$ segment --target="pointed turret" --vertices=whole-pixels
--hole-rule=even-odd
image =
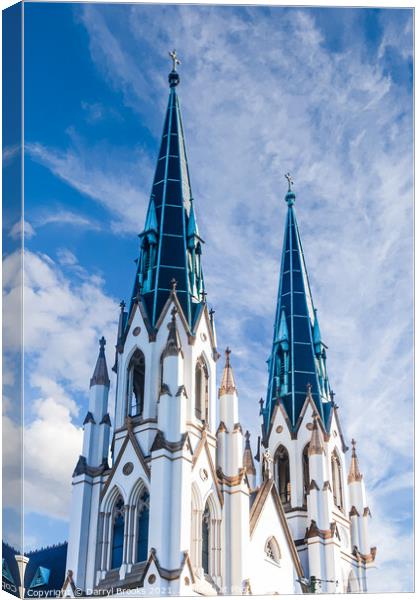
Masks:
[[[268,430],[273,408],[277,401],[281,401],[289,417],[292,427],[296,427],[300,413],[306,397],[306,387],[308,383],[312,385],[312,396],[325,426],[327,423],[330,410],[329,388],[325,362],[326,357],[325,346],[321,340],[319,324],[314,307],[309,282],[295,211],[296,194],[291,189],[292,181],[290,175],[286,175],[289,185],[285,200],[288,206],[284,237],[272,351],[269,360],[269,382],[266,402],[264,410],[264,421],[266,430]]]
[[[176,319],[177,310],[174,306],[171,312],[171,320],[168,325],[168,329],[169,331],[167,341],[163,355],[164,357],[171,356],[176,356],[182,351],[181,346],[181,342],[177,326]]]
[[[312,432],[308,450],[308,456],[314,455],[318,455],[325,454],[325,452],[319,429],[318,422],[318,416],[314,411],[313,415]]]
[[[252,491],[256,486],[256,470],[253,456],[250,443],[250,432],[246,430],[245,439],[245,447],[243,455],[243,465],[245,469],[248,479],[249,484]]]
[[[170,93],[149,205],[144,230],[140,235],[141,243],[136,276],[131,303],[141,297],[147,312],[150,323],[154,327],[168,298],[171,288],[170,282],[174,278],[178,281],[177,296],[190,328],[192,330],[201,303],[204,299],[204,284],[201,262],[202,240],[199,236],[195,213],[193,206],[190,180],[183,127],[178,97],[176,91],[180,78],[175,66],[180,63],[175,63],[169,77]]]
[[[106,341],[103,335],[100,341],[100,348],[99,353],[94,372],[90,381],[90,387],[97,385],[103,385],[109,388],[110,384],[105,355],[105,349]]]
[[[349,484],[357,481],[361,481],[363,477],[362,473],[360,472],[356,450],[356,442],[353,438],[351,441],[352,445],[352,451],[351,462],[349,471],[348,476],[348,482]]]
[[[233,372],[230,361],[230,357],[231,351],[229,348],[226,348],[225,355],[225,365],[222,377],[221,385],[219,389],[219,398],[224,395],[236,393],[236,387],[234,379]]]

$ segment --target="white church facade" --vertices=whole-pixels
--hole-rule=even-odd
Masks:
[[[291,181],[286,195],[287,213],[267,396],[260,408],[261,433],[254,458],[249,435],[241,426],[240,406],[229,348],[222,358],[218,353],[214,313],[208,309],[201,261],[202,245],[194,210],[180,109],[176,89],[179,82],[176,57],[173,53],[173,69],[169,76],[170,94],[146,222],[142,233],[134,287],[128,306],[121,302],[115,358],[116,390],[115,403],[108,398],[110,383],[103,338],[90,386],[89,407],[84,423],[83,449],[73,474],[69,546],[63,596],[106,594],[116,596],[132,595],[138,588],[143,596],[245,594],[366,591],[368,569],[373,565],[376,549],[369,546],[368,524],[370,513],[354,444],[351,458],[346,466],[347,451],[326,370],[326,352],[310,290],[296,218]],[[220,358],[224,368],[219,382],[216,373],[216,363]]]

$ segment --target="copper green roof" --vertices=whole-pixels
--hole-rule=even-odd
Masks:
[[[296,196],[290,189],[285,198],[288,205],[284,236],[272,350],[268,363],[269,377],[267,396],[263,412],[266,432],[269,425],[274,406],[278,401],[283,404],[293,428],[295,428],[310,385],[311,393],[323,421],[326,426],[332,405],[326,366],[326,347],[322,340],[318,318],[314,307],[294,205]]]
[[[151,195],[144,229],[140,236],[140,253],[132,298],[132,302],[141,295],[151,324],[155,326],[172,288],[172,281],[176,280],[177,295],[187,320],[192,330],[200,304],[204,299],[204,283],[201,265],[202,240],[199,235],[193,204],[184,133],[178,96],[175,89],[179,83],[179,74],[173,70],[169,75],[170,92]]]

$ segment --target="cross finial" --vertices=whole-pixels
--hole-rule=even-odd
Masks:
[[[177,287],[177,280],[174,278],[172,278],[170,282],[172,291],[175,292]]]
[[[123,299],[120,303],[121,312],[123,312],[126,305],[124,300]]]
[[[106,341],[104,337],[105,336],[102,336],[99,341],[100,349],[100,355],[103,356],[104,354],[105,349]]]
[[[172,70],[175,71],[176,71],[176,67],[181,64],[181,61],[178,59],[177,54],[175,49],[171,52],[169,52],[169,55],[172,60]]]
[[[287,179],[288,183],[288,189],[289,193],[291,191],[291,187],[294,183],[294,182],[290,173],[289,171],[286,175],[285,173],[285,178]]]
[[[201,302],[203,302],[204,303],[206,298],[207,292],[206,293],[203,289],[200,293],[201,298]]]
[[[353,438],[352,437],[351,443],[353,447],[354,449],[356,445],[356,440]]]
[[[306,387],[307,389],[307,394],[310,395],[312,390],[312,386],[311,383],[308,382]]]

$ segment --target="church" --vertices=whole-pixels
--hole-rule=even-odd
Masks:
[[[172,595],[269,594],[367,592],[369,571],[375,560],[376,548],[369,546],[368,524],[371,517],[354,439],[348,453],[326,367],[326,347],[311,292],[295,210],[296,197],[289,174],[285,200],[285,225],[278,292],[266,398],[260,401],[259,419],[261,434],[252,451],[250,436],[241,423],[240,399],[234,376],[235,356],[229,349],[218,351],[214,312],[208,309],[202,262],[203,241],[200,236],[190,182],[183,126],[177,90],[180,80],[176,52],[169,53],[174,64],[169,76],[169,97],[150,201],[142,234],[132,294],[127,304],[121,302],[113,370],[116,375],[115,403],[108,400],[110,382],[103,337],[100,341],[99,353],[90,383],[89,407],[84,421],[83,447],[72,477],[70,528],[63,595],[161,596]],[[222,367],[219,381],[215,373],[218,360]],[[261,369],[265,368],[265,357],[261,357]]]

